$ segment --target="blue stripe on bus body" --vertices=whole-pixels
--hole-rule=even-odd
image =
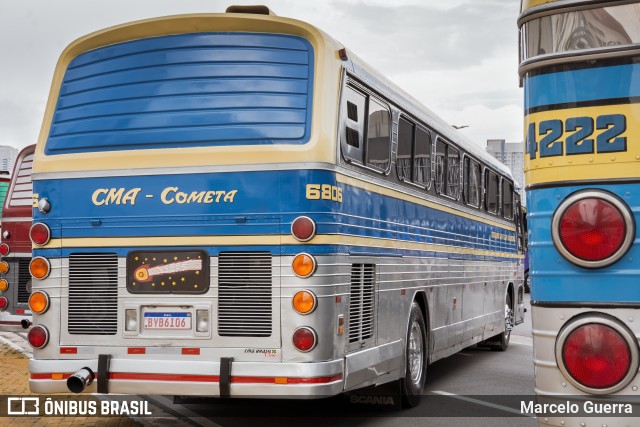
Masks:
[[[268,252],[276,256],[293,256],[302,252],[317,256],[348,255],[379,257],[405,257],[451,259],[475,261],[503,261],[514,262],[514,258],[495,256],[451,253],[434,251],[403,250],[399,251],[394,249],[362,247],[341,245],[301,245],[265,246],[243,245],[241,246],[207,246],[203,247],[185,246],[131,247],[118,247],[46,249],[34,249],[33,256],[42,256],[49,259],[66,258],[72,254],[87,253],[113,253],[121,257],[127,256],[129,252],[141,250],[146,251],[163,251],[204,250],[211,256],[217,256],[222,252],[236,252],[240,251],[257,252]]]
[[[551,235],[551,223],[553,214],[559,205],[567,196],[581,189],[602,189],[619,195],[627,204],[640,200],[640,184],[618,184],[610,185],[574,186],[532,190],[527,192],[528,222],[530,233],[529,248],[532,301],[547,302],[640,302],[640,287],[638,281],[640,270],[637,259],[640,259],[640,241],[637,230],[634,243],[625,256],[613,265],[599,269],[587,269],[571,264],[558,252],[553,243]],[[632,211],[636,224],[640,224],[640,206],[636,203]]]
[[[53,207],[46,215],[34,209],[34,220],[47,223],[52,231],[52,238],[150,237],[154,236],[251,235],[281,235],[290,233],[290,224],[298,215],[309,215],[318,223],[318,234],[336,234],[437,244],[454,245],[472,249],[515,252],[515,243],[496,237],[494,233],[515,239],[515,233],[477,220],[466,218],[447,212],[342,184],[342,203],[326,200],[306,200],[306,183],[336,185],[335,173],[321,170],[303,171],[299,170],[230,173],[92,178],[56,180],[35,180],[33,192],[49,199]],[[215,189],[238,190],[232,202],[225,203],[221,197],[219,203],[163,204],[159,198],[164,188],[180,188],[186,192]],[[95,206],[91,197],[97,189],[141,188],[133,205],[125,203]]]
[[[546,105],[565,104],[612,99],[635,97],[640,96],[640,81],[634,77],[640,73],[640,64],[621,65],[568,71],[538,75],[526,77],[525,90],[525,110]]]
[[[301,37],[277,34],[199,33],[166,36],[132,41],[101,48],[83,53],[71,61],[63,79],[45,150],[48,155],[114,150],[127,150],[218,145],[278,144],[304,144],[310,136],[314,60],[313,46]]]

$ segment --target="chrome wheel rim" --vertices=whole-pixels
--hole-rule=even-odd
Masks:
[[[418,322],[413,322],[410,333],[409,340],[409,347],[408,356],[409,368],[413,384],[418,387],[420,386],[423,368],[423,337],[421,328]]]

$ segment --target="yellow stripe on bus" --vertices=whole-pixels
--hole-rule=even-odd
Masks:
[[[494,226],[510,231],[515,231],[515,226],[506,225],[503,223],[487,219],[477,215],[470,214],[416,197],[362,180],[337,174],[335,179],[339,183],[344,184],[363,189],[364,190],[406,201],[430,208],[462,217]]]
[[[274,235],[270,236],[222,236],[142,237],[133,238],[129,237],[115,238],[76,238],[54,239],[41,249],[57,249],[83,247],[87,248],[164,246],[168,244],[172,246],[229,246],[250,245],[254,246],[267,245],[344,245],[377,248],[424,251],[497,257],[516,259],[523,258],[521,254],[491,250],[485,250],[438,244],[430,244],[382,238],[335,235],[318,235],[309,242],[301,243],[289,235]]]
[[[624,104],[611,106],[589,107],[548,111],[529,114],[525,117],[524,126],[525,136],[530,123],[535,123],[536,129],[541,122],[548,120],[559,120],[564,124],[568,118],[581,117],[590,117],[594,122],[594,132],[586,139],[593,139],[594,153],[566,155],[565,139],[575,133],[564,131],[555,144],[563,144],[561,155],[540,158],[540,141],[543,137],[536,132],[536,138],[538,149],[535,159],[531,159],[527,152],[524,157],[525,182],[527,186],[544,183],[614,179],[619,178],[631,178],[640,176],[640,130],[635,122],[640,115],[640,104]],[[624,115],[626,119],[626,130],[618,136],[626,138],[626,151],[597,153],[597,136],[607,129],[595,129],[596,118],[605,115]]]
[[[521,12],[523,12],[534,7],[544,4],[551,3],[559,1],[560,0],[522,0]]]

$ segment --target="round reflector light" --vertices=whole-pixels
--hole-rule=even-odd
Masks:
[[[308,327],[300,327],[294,331],[293,338],[293,343],[297,350],[304,352],[309,352],[316,346],[317,342],[317,338],[316,334],[314,330]]]
[[[5,261],[0,261],[0,274],[6,274],[9,270],[9,264]]]
[[[609,265],[618,260],[626,252],[633,240],[634,230],[633,220],[627,206],[615,197],[607,193],[591,191],[574,194],[561,204],[553,219],[552,232],[554,243],[563,256],[573,263],[584,267],[597,268]]]
[[[314,221],[308,217],[304,216],[300,216],[293,221],[291,228],[291,232],[294,237],[301,242],[305,242],[311,240],[315,236],[316,232],[316,225]]]
[[[6,292],[9,287],[8,281],[5,279],[0,279],[0,291],[4,292],[5,290]]]
[[[42,279],[46,278],[49,274],[50,270],[50,265],[48,260],[42,257],[36,257],[31,260],[29,266],[29,270],[33,278],[38,279]]]
[[[37,246],[42,246],[46,245],[49,241],[51,236],[49,227],[43,223],[36,223],[32,225],[29,233],[31,241]]]
[[[309,314],[315,310],[316,306],[316,297],[311,291],[303,290],[296,293],[293,298],[293,306],[296,311],[301,314]]]
[[[616,330],[606,325],[595,323],[589,323],[581,326],[573,330],[566,338],[562,349],[563,362],[567,371],[575,381],[586,387],[596,389],[603,389],[612,387],[620,383],[628,374],[631,364],[631,353],[629,345],[623,336]]]
[[[292,263],[292,268],[295,274],[300,277],[304,278],[309,277],[315,272],[316,266],[316,262],[314,258],[310,255],[305,253],[300,254],[296,255]]]
[[[6,309],[8,305],[8,301],[6,297],[0,297],[0,310],[2,310]]]
[[[49,307],[49,298],[47,294],[43,291],[36,291],[30,295],[28,302],[30,307],[31,311],[37,314],[41,314],[45,312]]]
[[[46,346],[48,342],[49,336],[48,330],[42,326],[39,325],[32,327],[28,334],[27,338],[30,345],[34,348],[42,348]]]
[[[9,254],[10,252],[10,248],[8,244],[6,243],[1,243],[0,246],[0,255],[5,256]]]

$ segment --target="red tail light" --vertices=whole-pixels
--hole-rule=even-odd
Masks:
[[[293,343],[296,348],[297,349],[302,352],[308,352],[312,350],[317,344],[317,337],[315,332],[311,328],[305,327],[301,327],[296,329],[293,335]]]
[[[631,365],[631,355],[630,348],[626,340],[616,330],[601,324],[594,323],[581,326],[572,331],[565,341],[563,348],[563,360],[568,373],[579,383],[589,388],[600,389],[613,387],[622,381],[628,373]]]
[[[8,305],[8,301],[6,297],[0,297],[0,310],[2,310],[6,309]]]
[[[640,352],[637,341],[633,332],[615,318],[599,313],[589,313],[571,320],[558,334],[555,351],[557,365],[567,380],[578,389],[586,393],[603,395],[617,392],[625,388],[633,381],[637,374],[640,361]]]
[[[574,194],[561,204],[554,216],[552,228],[553,239],[556,246],[563,256],[573,263],[584,267],[597,268],[612,264],[622,257],[632,243],[635,234],[633,219],[627,206],[621,201],[610,194],[598,191],[589,191]]]
[[[5,256],[9,254],[10,252],[10,248],[8,244],[6,243],[1,243],[0,246],[0,255]]]
[[[31,241],[38,246],[42,246],[46,245],[49,241],[51,236],[49,227],[43,223],[36,223],[32,225],[29,233]]]
[[[28,333],[27,339],[30,345],[34,348],[42,348],[46,346],[48,342],[49,338],[49,334],[47,329],[42,326],[38,325],[33,327]]]
[[[305,216],[300,216],[293,221],[291,228],[291,232],[294,237],[301,242],[305,242],[311,240],[315,236],[316,232],[316,226],[315,222],[311,219]]]

